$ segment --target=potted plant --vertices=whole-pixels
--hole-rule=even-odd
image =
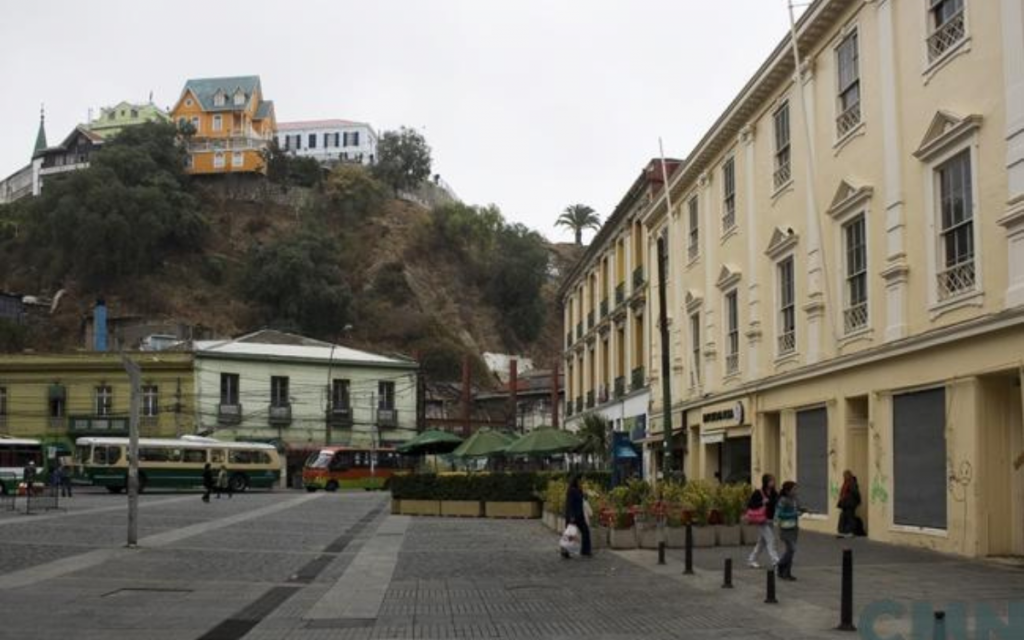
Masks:
[[[665,536],[666,546],[670,548],[685,548],[685,535],[686,513],[684,507],[684,485],[677,483],[664,483],[662,487],[662,498],[664,503],[665,523]]]
[[[599,486],[589,482],[585,482],[583,488],[592,512],[593,516],[590,520],[589,524],[591,532],[591,539],[592,547],[596,549],[603,548],[608,545],[608,528],[604,520],[601,516],[607,508],[607,501],[605,496]]]
[[[638,523],[638,536],[640,547],[647,549],[657,549],[660,541],[659,530],[659,524],[663,525],[666,514],[666,506],[663,500],[653,493],[649,493],[640,505]]]
[[[623,485],[612,490],[609,494],[609,500],[610,506],[606,512],[606,516],[609,529],[609,543],[612,549],[632,549],[637,547],[637,540],[633,513],[630,509],[628,488]]]
[[[564,515],[567,484],[565,481],[552,479],[548,481],[545,491],[544,510],[544,523],[550,528],[560,533],[564,530]]]
[[[693,547],[713,547],[716,541],[715,530],[710,525],[711,513],[713,505],[715,489],[712,482],[705,480],[691,480],[684,487],[684,502],[690,513],[690,520],[693,525]]]
[[[740,546],[742,539],[740,520],[744,510],[748,493],[746,485],[740,484],[719,485],[716,494],[716,504],[721,523],[715,526],[718,546]]]

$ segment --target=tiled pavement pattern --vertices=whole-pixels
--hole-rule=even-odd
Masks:
[[[118,550],[111,561],[15,589],[0,589],[0,639],[29,637],[186,639],[453,638],[671,638],[800,639],[860,637],[829,630],[837,622],[840,542],[824,536],[803,536],[796,572],[801,582],[779,585],[779,606],[763,605],[763,573],[744,568],[745,550],[696,550],[697,576],[682,577],[682,553],[670,550],[667,566],[656,566],[654,551],[602,552],[593,560],[560,561],[555,551],[556,537],[536,522],[417,518],[398,528],[386,513],[386,496],[366,493],[319,495],[262,517],[220,527],[222,519],[296,500],[303,493],[250,493],[203,506],[197,496],[144,495],[141,537],[207,523],[211,529],[152,549]],[[982,598],[1004,611],[1007,600],[1024,597],[1024,570],[855,541],[858,605],[878,597],[940,601]],[[70,512],[54,517],[0,516],[0,575],[103,548],[116,549],[124,542],[124,512],[102,509],[123,503],[123,497],[91,495],[74,498]],[[397,562],[382,600],[371,617],[312,616],[314,608],[332,600],[325,597],[358,555],[397,547]],[[721,561],[727,554],[734,558],[736,590],[721,590]],[[379,544],[382,536],[400,536],[401,544]]]

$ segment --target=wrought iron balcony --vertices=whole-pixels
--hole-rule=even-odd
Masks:
[[[974,260],[970,259],[969,261],[963,262],[937,274],[938,294],[939,300],[943,301],[973,290],[975,288],[976,276]]]
[[[964,11],[961,9],[931,34],[927,39],[929,62],[935,61],[965,38],[966,34]]]
[[[589,390],[586,395],[586,408],[589,409],[595,407],[595,395],[593,390]]]
[[[575,412],[580,413],[582,412],[584,407],[583,404],[583,400],[582,396],[578,396],[575,400],[576,409]]]
[[[292,421],[292,415],[291,404],[286,405],[271,405],[269,408],[269,424],[276,426],[284,426],[290,424]]]
[[[607,299],[602,300],[600,304],[600,316],[603,320],[608,314],[609,310],[609,303]]]
[[[789,331],[778,336],[777,348],[778,350],[778,355],[784,355],[792,353],[795,351],[795,331]]]
[[[631,375],[631,386],[632,390],[636,390],[645,387],[645,371],[644,367],[639,367],[632,370]]]
[[[725,364],[726,362],[726,374],[734,374],[738,372],[739,368],[739,353],[730,353],[726,355]]]
[[[588,330],[594,327],[595,323],[595,314],[593,310],[588,312],[587,319],[587,326]]]
[[[788,159],[783,163],[779,164],[774,173],[773,177],[775,189],[780,189],[790,181],[791,177],[791,166]]]
[[[335,405],[337,406],[332,406],[327,415],[327,419],[332,425],[345,426],[351,426],[353,423],[353,419],[351,407],[342,405]]]
[[[643,285],[645,281],[645,277],[644,270],[643,266],[638,266],[633,272],[633,285],[634,289],[637,289]]]
[[[626,382],[624,376],[620,376],[615,378],[614,383],[614,398],[620,398],[625,395],[626,391]]]
[[[858,102],[849,107],[837,117],[837,137],[842,138],[855,128],[861,121],[861,104]]]
[[[615,293],[615,302],[616,306],[617,306],[623,303],[625,299],[625,282],[621,282],[616,286]]]
[[[218,424],[230,425],[239,424],[242,420],[242,405],[238,404],[226,404],[222,403],[218,405]]]
[[[99,416],[72,416],[68,418],[68,425],[69,431],[73,434],[126,434],[129,430],[129,419],[125,417]]]
[[[843,313],[844,325],[844,333],[848,334],[854,332],[867,326],[868,318],[867,302],[863,302],[845,309]]]
[[[379,427],[398,427],[398,416],[397,409],[391,408],[378,408],[377,415],[377,423]]]
[[[578,322],[576,328],[576,336],[577,340],[583,337],[583,322]]]

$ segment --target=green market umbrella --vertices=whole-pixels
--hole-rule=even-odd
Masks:
[[[484,457],[502,453],[513,442],[513,438],[501,432],[488,429],[480,429],[473,434],[451,453],[456,457]]]
[[[432,454],[449,453],[462,443],[462,439],[453,434],[438,430],[428,430],[419,434],[411,440],[397,447],[398,452],[404,454]]]
[[[578,437],[569,432],[548,427],[541,427],[530,432],[517,440],[505,449],[505,453],[509,455],[532,455],[537,456],[567,452],[577,448],[583,443]]]

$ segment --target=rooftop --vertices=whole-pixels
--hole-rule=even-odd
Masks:
[[[280,331],[265,329],[231,340],[220,340],[198,341],[194,342],[194,351],[198,357],[212,357],[265,358],[295,360],[405,367],[413,368],[417,364],[410,359],[388,356],[359,350],[298,335]]]
[[[333,128],[349,126],[365,126],[369,127],[369,123],[340,119],[323,119],[321,120],[315,120],[284,122],[278,122],[277,127],[278,131],[313,129]]]

